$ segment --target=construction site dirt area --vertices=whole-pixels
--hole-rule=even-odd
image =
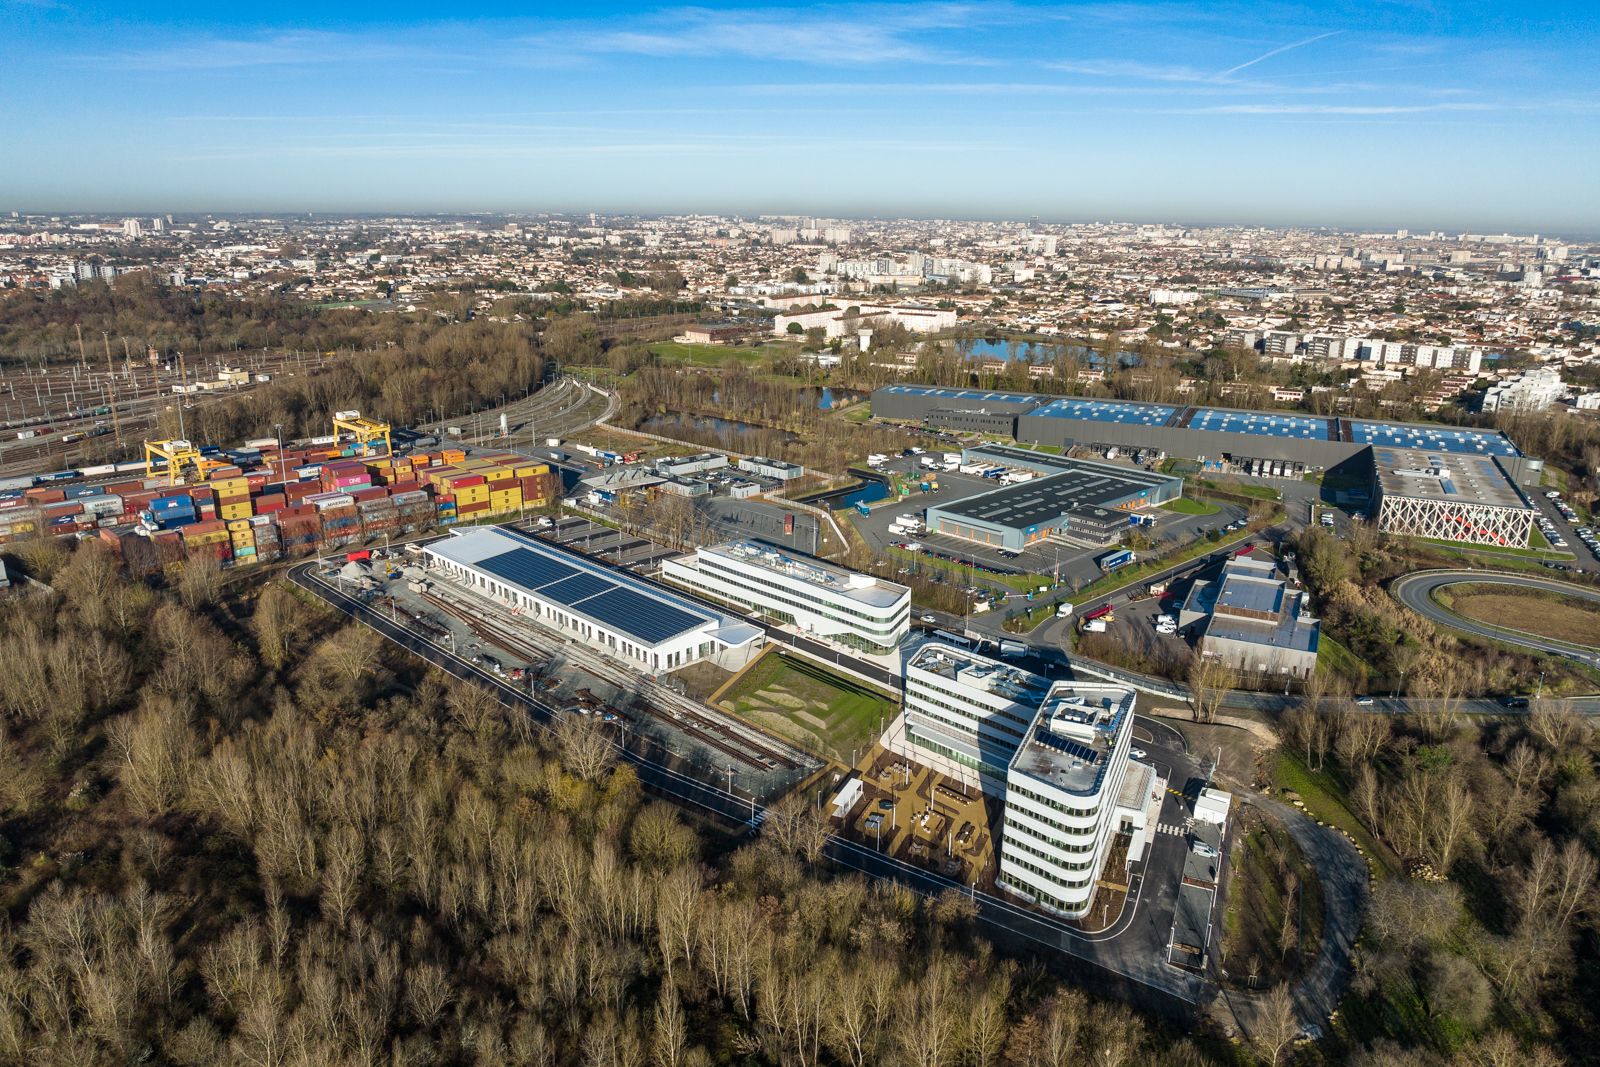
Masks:
[[[995,849],[1002,802],[985,796],[975,783],[949,779],[898,754],[875,746],[856,769],[863,783],[863,794],[846,817],[842,830],[851,837],[886,854],[983,891],[992,891],[997,868]]]

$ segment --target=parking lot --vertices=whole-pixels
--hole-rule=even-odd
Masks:
[[[1539,509],[1538,527],[1554,549],[1574,554],[1576,568],[1587,571],[1600,567],[1600,536],[1583,522],[1576,512],[1567,507],[1561,498],[1548,496],[1554,490],[1538,490],[1530,493],[1529,497]]]

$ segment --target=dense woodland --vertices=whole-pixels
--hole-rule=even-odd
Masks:
[[[1547,704],[1512,722],[1465,724],[1446,709],[1400,719],[1380,715],[1289,712],[1282,723],[1286,749],[1314,783],[1340,797],[1366,836],[1359,837],[1378,872],[1336,1043],[1358,1063],[1426,1066],[1452,1063],[1505,1065],[1595,1061],[1597,954],[1595,895],[1600,822],[1599,742],[1589,720]]]
[[[635,777],[585,728],[542,737],[479,690],[450,683],[353,626],[343,626],[278,581],[220,585],[213,571],[159,590],[130,582],[92,542],[73,552],[35,543],[18,562],[53,587],[0,601],[0,642],[9,652],[0,683],[0,857],[0,1064],[355,1064],[1044,1064],[1203,1063],[1201,1051],[1118,1006],[1058,985],[1038,961],[1000,959],[984,943],[960,894],[933,901],[815,868],[816,832],[802,808],[773,818],[761,838],[747,842],[643,795]]]

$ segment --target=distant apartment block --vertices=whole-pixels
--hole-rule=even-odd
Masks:
[[[1481,407],[1484,412],[1511,411],[1542,411],[1568,394],[1569,389],[1562,380],[1558,370],[1552,367],[1534,367],[1518,376],[1493,385],[1485,393]]]

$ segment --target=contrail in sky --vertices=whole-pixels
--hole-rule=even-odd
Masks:
[[[1220,73],[1218,78],[1225,78],[1239,71],[1278,55],[1342,33],[1342,29],[1327,32],[1295,42],[1281,46]]]

